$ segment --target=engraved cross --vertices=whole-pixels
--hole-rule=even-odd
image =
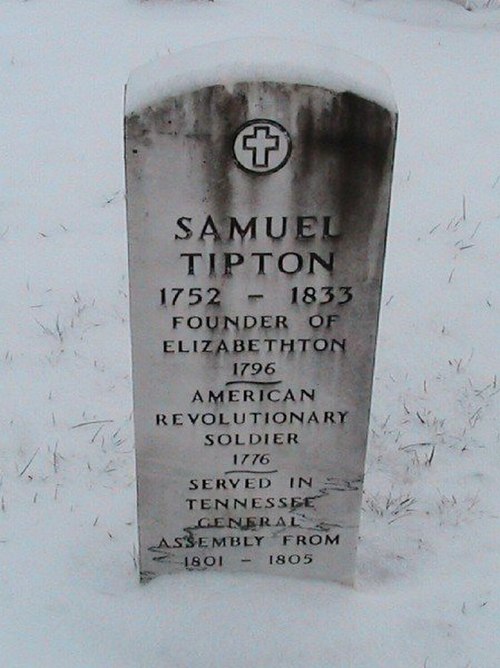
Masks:
[[[269,156],[270,152],[275,151],[279,149],[280,139],[279,135],[272,135],[268,126],[260,125],[262,126],[255,125],[253,128],[254,132],[253,135],[248,135],[243,137],[242,146],[244,150],[251,150],[253,154],[252,159],[253,166],[265,168],[269,167]]]

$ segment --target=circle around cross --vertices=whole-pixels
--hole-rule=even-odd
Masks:
[[[267,119],[253,119],[240,126],[235,134],[233,142],[233,154],[236,164],[245,171],[256,174],[269,174],[277,171],[285,165],[291,155],[292,145],[289,133],[280,123]]]

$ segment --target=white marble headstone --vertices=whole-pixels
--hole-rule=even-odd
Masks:
[[[127,86],[126,157],[135,436],[136,440],[141,572],[144,580],[163,573],[195,570],[255,572],[353,582],[358,531],[397,114],[385,80],[376,68],[343,53],[314,51],[313,47],[255,40],[230,46],[213,45],[138,69]]]

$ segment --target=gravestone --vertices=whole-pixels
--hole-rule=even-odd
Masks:
[[[327,579],[352,584],[358,531],[397,114],[385,78],[377,68],[344,53],[272,40],[252,40],[204,47],[147,65],[133,73],[126,90],[126,165],[135,433],[137,465],[141,578],[183,571],[253,572]]]

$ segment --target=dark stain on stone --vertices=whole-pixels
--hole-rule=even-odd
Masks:
[[[151,145],[151,139],[149,135],[149,130],[141,115],[135,113],[126,117],[125,126],[125,132],[126,142],[132,142],[139,145],[146,146]]]
[[[232,206],[233,192],[230,175],[233,168],[232,148],[233,136],[232,129],[238,127],[245,119],[248,103],[246,94],[241,89],[232,94],[223,86],[215,86],[196,92],[194,100],[195,106],[203,111],[199,114],[197,122],[203,144],[203,165],[207,187],[206,197],[213,203],[215,215],[224,220]]]
[[[380,187],[387,170],[387,161],[392,155],[392,121],[390,112],[373,103],[350,93],[346,93],[340,98],[341,110],[341,134],[336,141],[340,157],[340,170],[341,186],[338,193],[340,213],[343,219],[349,220],[356,214],[362,213],[370,220],[378,204]]]
[[[176,135],[180,133],[180,129],[185,122],[185,111],[182,98],[168,98],[158,104],[152,105],[146,108],[139,113],[134,112],[126,117],[126,140],[145,147],[151,146],[153,142],[153,135]]]
[[[157,104],[144,109],[140,114],[136,113],[130,114],[126,119],[126,140],[136,146],[149,147],[152,143],[154,135],[170,135],[184,137],[201,143],[202,149],[201,165],[205,175],[205,191],[203,200],[211,203],[211,212],[215,214],[222,220],[231,209],[233,195],[230,174],[234,166],[232,154],[233,134],[240,125],[247,120],[248,110],[247,84],[241,84],[231,93],[222,85],[207,87],[179,97],[168,98]]]
[[[247,120],[248,110],[248,99],[245,84],[239,87],[235,85],[231,93],[223,84],[200,89],[178,97],[165,99],[155,109],[150,108],[143,112],[143,118],[134,120],[134,134],[141,143],[149,141],[146,128],[150,127],[151,134],[159,135],[166,134],[179,138],[178,150],[186,150],[190,157],[190,166],[186,176],[195,179],[197,187],[201,170],[202,182],[201,202],[205,203],[207,213],[215,218],[219,227],[229,224],[229,215],[233,213],[233,206],[237,207],[238,203],[233,201],[233,190],[231,174],[236,168],[233,161],[233,137],[238,127]],[[216,368],[218,364],[217,356],[206,356],[202,363],[208,374],[212,373],[211,368]],[[218,288],[223,292],[224,283],[228,280],[228,276],[218,275],[211,278],[211,286]],[[215,250],[207,241],[207,252]],[[223,239],[227,236],[222,229]]]
[[[311,89],[311,98],[305,101],[297,113],[298,136],[300,144],[295,180],[297,189],[307,189],[309,181],[321,172],[329,191],[332,205],[338,213],[341,221],[354,225],[362,219],[370,219],[378,203],[379,189],[387,169],[387,162],[392,156],[393,117],[389,111],[372,102],[351,93],[338,94],[326,90],[322,109],[312,94],[316,89]]]
[[[298,152],[298,172],[302,179],[307,178],[311,171],[315,169],[315,163],[314,156],[318,142],[316,136],[317,132],[314,112],[312,108],[312,101],[310,98],[300,109],[298,113],[297,122],[299,130],[298,134],[300,143],[300,149]]]

